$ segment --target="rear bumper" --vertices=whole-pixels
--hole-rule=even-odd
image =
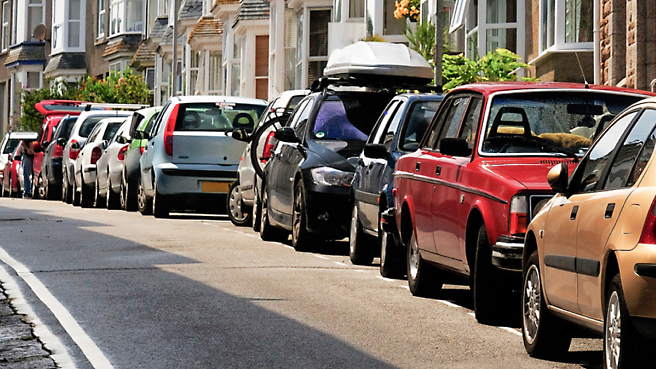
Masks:
[[[492,247],[492,264],[501,269],[515,271],[522,271],[522,259],[524,247],[524,238],[520,237],[501,236]]]
[[[349,235],[350,227],[352,204],[350,191],[350,187],[333,187],[318,185],[306,182],[306,196],[305,207],[307,214],[307,227],[310,232],[325,235],[332,239],[340,239]]]
[[[224,166],[216,165],[192,164],[178,164],[167,163],[154,166],[156,182],[159,193],[166,195],[188,194],[217,195],[226,195],[230,185],[237,179],[237,165]]]

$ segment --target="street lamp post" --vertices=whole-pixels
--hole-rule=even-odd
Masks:
[[[174,0],[173,10],[171,16],[173,16],[173,45],[172,72],[172,86],[171,97],[176,96],[178,89],[178,73],[177,66],[178,44],[178,24],[179,10],[180,0]]]

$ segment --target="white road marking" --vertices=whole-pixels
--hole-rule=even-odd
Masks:
[[[37,297],[41,300],[57,319],[69,335],[73,341],[77,344],[94,368],[113,369],[113,366],[98,347],[66,309],[29,270],[29,269],[11,257],[4,249],[0,248],[0,260],[11,267],[27,284]],[[56,355],[64,355],[62,352],[67,356],[58,356],[65,365],[68,359],[72,368],[72,361],[61,344],[54,341],[53,346],[48,348],[60,350]],[[43,326],[46,330],[44,335],[54,337],[40,321],[37,319],[32,321],[38,326]],[[41,334],[37,333],[35,327],[35,333],[42,338]],[[33,313],[30,315],[36,318]]]
[[[334,262],[334,263],[339,265],[342,266],[346,267],[347,265],[343,263],[339,262]]]
[[[318,255],[314,255],[315,257],[325,260],[330,260],[330,259],[324,256]]]
[[[452,307],[458,308],[462,308],[462,307],[449,301],[443,300],[436,300],[439,302],[445,305]]]
[[[399,287],[409,290],[409,286],[406,285],[403,285],[399,286]]]
[[[240,232],[242,234],[249,237],[255,238],[259,238],[260,237],[252,234],[251,234]]]
[[[386,278],[379,275],[377,276],[376,277],[376,278],[389,282],[393,282],[397,280],[394,279]]]
[[[522,336],[522,333],[518,331],[515,329],[508,327],[498,327],[501,329],[509,332],[518,336]]]
[[[283,244],[280,244],[289,249],[296,250],[291,246]]]

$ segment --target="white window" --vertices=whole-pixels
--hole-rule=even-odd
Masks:
[[[110,37],[121,33],[121,29],[123,21],[124,13],[124,1],[118,1],[114,0],[111,4],[110,9]]]
[[[146,68],[145,73],[145,81],[148,86],[149,90],[153,91],[155,88],[155,69],[153,68]]]
[[[10,18],[9,9],[9,5],[7,0],[2,3],[2,29],[1,50],[5,52],[8,48],[9,42],[9,16]]]
[[[241,65],[242,43],[242,36],[235,35],[234,41],[233,52],[233,58],[231,64],[231,75],[230,96],[240,96],[241,76]]]
[[[524,29],[524,17],[518,17],[518,14],[523,14],[525,2],[516,0],[487,0],[485,1],[469,1],[465,24],[466,40],[466,56],[473,59],[477,59],[483,56],[488,52],[493,52],[498,48],[504,48],[523,56],[524,52],[524,32],[517,32]]]
[[[31,41],[34,29],[39,25],[45,24],[44,0],[29,0],[27,14],[28,12],[27,35],[27,41]]]
[[[331,18],[331,9],[311,9],[306,13],[302,13],[298,14],[297,31],[296,68],[296,88],[301,88],[310,84],[317,78],[321,76],[328,59],[328,24]],[[309,24],[305,24],[305,14],[308,15]],[[307,39],[304,38],[304,32],[307,32]]]
[[[104,36],[105,34],[105,26],[106,4],[106,0],[98,0],[98,22],[97,37],[100,38]]]
[[[81,37],[84,32],[81,26],[81,19],[82,15],[81,10],[81,0],[68,0],[68,19],[67,26],[68,28],[67,47],[72,49],[75,48],[80,48],[82,42]]]
[[[208,89],[211,94],[222,94],[223,88],[221,82],[222,73],[221,58],[221,51],[212,51],[209,56],[208,81]]]
[[[11,43],[12,45],[17,43],[17,36],[18,14],[18,1],[16,0],[12,0],[12,20]]]
[[[84,51],[85,25],[85,15],[86,1],[82,0],[53,0],[52,33],[51,39],[52,45],[52,54],[56,54],[64,51],[74,51],[72,52]]]
[[[113,36],[124,33],[142,33],[144,29],[145,14],[144,13],[144,2],[141,0],[112,0],[110,4],[110,37]]]
[[[109,66],[109,70],[110,72],[121,73],[122,69],[122,64],[119,60],[119,62],[110,63]]]
[[[539,17],[540,23],[539,43],[541,52],[548,50],[562,50],[593,49],[593,0],[540,0],[540,13]]]
[[[27,89],[40,89],[41,87],[41,83],[42,79],[41,76],[41,72],[37,71],[28,71],[27,74]]]
[[[285,68],[284,79],[285,77],[284,89],[289,90],[296,87],[295,78],[295,63],[297,44],[297,28],[296,15],[293,10],[288,8],[289,9],[285,9],[285,21],[284,30],[285,34],[284,39],[284,56]]]
[[[362,20],[365,16],[365,0],[335,0],[334,9],[335,9],[334,20],[336,22],[341,22],[342,20],[355,19]]]
[[[161,15],[165,15],[169,13],[169,10],[170,4],[169,0],[158,0],[158,14]]]

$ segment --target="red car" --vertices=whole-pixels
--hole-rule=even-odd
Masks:
[[[548,170],[558,163],[566,163],[572,169],[607,124],[626,107],[652,94],[646,92],[612,87],[559,83],[488,83],[463,86],[452,91],[445,97],[417,151],[400,158],[396,166],[394,187],[395,205],[394,216],[384,220],[393,225],[407,251],[407,274],[410,290],[415,295],[433,295],[439,292],[447,278],[460,276],[467,280],[472,291],[476,319],[482,323],[498,323],[508,307],[507,303],[518,301],[521,284],[521,264],[526,228],[540,203],[552,197],[553,193],[546,180]]]
[[[3,170],[2,197],[22,197],[22,186],[23,182],[22,175],[22,170],[20,170],[21,162],[20,152],[21,148],[19,144],[9,155],[7,163]]]
[[[61,119],[68,115],[77,116],[86,108],[85,102],[68,100],[45,100],[35,104],[35,108],[45,117],[41,128],[42,133],[38,139],[38,144],[36,147],[40,147],[44,150],[39,150],[35,153],[33,161],[33,194],[34,198],[44,198],[46,193],[46,188],[41,175],[42,165],[44,156],[43,152],[51,142],[55,131]]]

